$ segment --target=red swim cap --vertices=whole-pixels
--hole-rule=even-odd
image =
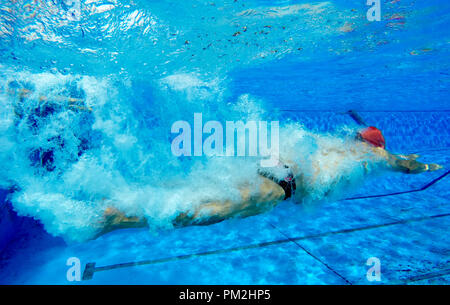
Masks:
[[[365,141],[376,147],[386,148],[385,147],[385,140],[380,130],[375,127],[371,126],[359,132],[360,137]]]

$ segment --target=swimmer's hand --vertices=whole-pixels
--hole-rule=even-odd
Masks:
[[[395,168],[405,173],[412,174],[416,174],[425,172],[430,171],[434,171],[444,168],[440,165],[436,164],[433,163],[429,164],[422,163],[415,160],[409,159],[398,159],[396,160],[395,161]]]
[[[424,169],[424,171],[434,171],[442,169],[444,167],[438,164],[432,163],[430,164],[425,164]],[[399,155],[399,157],[404,158],[402,159],[414,161],[418,159],[421,156],[417,154],[410,154],[408,155]]]
[[[442,167],[441,165],[432,163],[433,164],[428,164],[429,171],[434,171],[438,170],[443,169],[443,165]]]

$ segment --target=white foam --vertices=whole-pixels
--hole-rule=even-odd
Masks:
[[[86,1],[79,28],[73,29],[70,24],[44,15],[49,12],[42,8],[33,20],[29,20],[17,31],[26,33],[28,39],[60,41],[50,46],[35,48],[37,54],[29,66],[47,64],[46,54],[65,53],[58,60],[64,60],[72,74],[48,73],[33,73],[26,70],[12,70],[2,66],[0,84],[4,89],[9,81],[16,81],[32,89],[32,94],[22,106],[24,115],[22,119],[14,114],[19,99],[5,90],[0,92],[0,161],[4,165],[0,175],[0,187],[18,186],[18,190],[11,199],[14,207],[20,214],[38,218],[50,233],[63,237],[67,240],[82,241],[94,236],[105,209],[111,205],[131,216],[146,217],[152,227],[170,227],[173,219],[181,212],[192,210],[206,200],[239,200],[239,185],[256,180],[258,158],[177,158],[172,155],[168,138],[171,124],[178,120],[191,120],[195,112],[202,112],[204,120],[241,121],[266,119],[265,103],[247,93],[231,101],[229,89],[229,73],[237,67],[258,62],[255,58],[277,58],[296,51],[300,47],[315,46],[323,35],[334,34],[327,27],[328,19],[343,19],[323,10],[334,11],[328,3],[265,7],[256,2],[247,5],[256,8],[243,14],[250,17],[254,12],[271,17],[270,30],[264,18],[246,18],[245,24],[229,24],[243,8],[237,5],[227,11],[208,6],[201,10],[182,2],[177,3],[180,9],[190,13],[174,18],[157,4],[135,6],[133,2],[122,8],[111,5],[97,5],[95,1]],[[321,151],[334,147],[342,147],[342,140],[309,132],[299,125],[282,126],[282,158],[292,160],[308,177],[313,174],[312,164],[326,165],[328,161]],[[358,180],[361,175],[355,162],[340,162],[339,172],[323,171],[308,187],[312,198],[320,200],[335,181]],[[78,92],[91,112],[77,112],[66,108],[46,116],[33,115],[41,95],[51,100],[59,96],[68,96]],[[80,43],[79,35],[85,25],[89,25],[89,37],[102,40],[104,47],[90,48]],[[52,171],[47,170],[31,157],[38,150],[53,153]],[[151,92],[150,96],[141,96],[132,90],[136,79],[145,79]],[[327,18],[314,18],[314,25],[301,18],[298,23],[289,21],[292,16],[329,13]],[[104,66],[97,66],[101,54],[112,54],[113,60],[104,60]],[[50,7],[57,12],[66,12],[57,3]],[[122,71],[114,75],[101,74],[103,68],[107,71]],[[23,45],[25,52],[32,52],[25,41]],[[79,64],[83,70],[75,70],[73,63]],[[77,35],[57,36],[71,31]],[[190,30],[185,24],[195,21]],[[270,35],[260,34],[261,31],[271,31]],[[89,148],[79,149],[86,142]],[[210,22],[214,16],[217,23]]]
[[[20,215],[26,215],[39,219],[50,233],[63,237],[69,241],[82,241],[93,237],[99,228],[106,207],[115,207],[130,216],[146,217],[152,228],[169,228],[174,218],[181,212],[192,211],[200,204],[209,201],[240,200],[240,186],[247,182],[256,190],[258,158],[232,158],[228,157],[179,159],[170,154],[170,143],[167,138],[167,126],[187,113],[194,113],[190,98],[197,96],[205,114],[224,121],[231,117],[243,120],[256,120],[264,118],[265,112],[261,101],[249,95],[241,95],[234,104],[219,107],[221,112],[215,112],[209,101],[215,96],[215,103],[224,104],[222,82],[217,79],[203,79],[194,74],[176,74],[159,81],[156,93],[159,105],[150,107],[151,114],[158,115],[159,123],[154,126],[145,126],[139,123],[141,113],[127,98],[129,87],[119,90],[114,86],[116,79],[50,74],[15,73],[11,71],[9,77],[33,87],[34,99],[44,94],[56,96],[74,84],[85,96],[86,103],[94,110],[90,113],[73,111],[66,108],[45,117],[34,116],[40,128],[31,128],[27,116],[31,117],[37,102],[30,99],[23,120],[10,114],[18,99],[5,93],[1,94],[2,112],[0,144],[1,160],[5,167],[0,176],[2,186],[19,186],[12,199],[13,205]],[[339,197],[346,188],[354,186],[361,182],[366,172],[377,168],[377,161],[371,153],[351,137],[338,137],[334,135],[320,134],[305,130],[303,126],[293,123],[280,127],[281,160],[293,168],[299,182],[300,173],[304,177],[307,196],[300,199],[300,191],[297,195],[297,201],[316,202],[328,198]],[[54,171],[47,171],[41,166],[33,165],[30,159],[31,152],[39,148],[44,151],[52,150]],[[90,141],[90,147],[79,156],[79,146],[83,137]],[[353,130],[343,128],[340,132],[354,134]],[[212,95],[205,95],[202,90],[209,91]],[[173,103],[172,97],[176,99],[176,108]]]
[[[116,207],[128,215],[135,215],[147,218],[153,227],[170,227],[173,219],[182,211],[192,210],[197,205],[206,200],[237,199],[239,195],[238,184],[256,178],[256,162],[243,159],[235,160],[228,158],[181,160],[170,154],[170,144],[164,124],[169,123],[189,108],[185,90],[189,90],[207,105],[213,94],[220,103],[220,82],[216,79],[206,81],[192,76],[176,75],[165,80],[171,87],[161,86],[159,98],[163,100],[177,95],[180,111],[174,111],[169,102],[161,105],[163,115],[159,118],[164,126],[147,129],[141,125],[132,104],[114,88],[114,79],[101,79],[85,76],[67,76],[55,74],[35,74],[24,72],[17,73],[10,71],[9,78],[31,87],[33,91],[32,98],[25,100],[24,115],[22,119],[10,115],[18,104],[17,96],[2,94],[3,112],[8,114],[1,121],[2,160],[6,166],[1,183],[4,187],[16,185],[19,189],[12,198],[13,205],[20,215],[30,216],[40,220],[50,233],[64,237],[67,241],[81,241],[93,237],[106,207],[111,206]],[[38,105],[39,96],[57,96],[73,85],[84,94],[86,104],[93,108],[92,112],[74,112],[67,107],[46,116],[34,116],[33,111]],[[31,153],[37,149],[53,152],[53,171],[47,171],[44,167],[33,163],[30,159]],[[90,147],[78,156],[82,138],[90,140]],[[246,96],[240,100],[248,105],[257,102]],[[238,110],[225,109],[221,115],[225,116]],[[36,121],[39,128],[31,127],[29,117]],[[212,94],[206,96],[202,90],[206,90]],[[200,85],[201,91],[195,91]],[[159,111],[157,106],[152,111]]]

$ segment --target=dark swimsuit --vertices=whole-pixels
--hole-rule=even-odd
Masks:
[[[294,194],[296,189],[296,185],[294,176],[292,172],[287,165],[282,165],[287,171],[286,175],[283,179],[279,179],[273,174],[268,171],[264,171],[260,169],[258,169],[258,173],[262,176],[267,178],[273,181],[282,187],[285,193],[284,201],[285,200],[289,198]]]

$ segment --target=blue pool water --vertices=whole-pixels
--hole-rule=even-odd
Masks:
[[[381,21],[368,22],[366,0],[336,1],[160,1],[154,4],[147,1],[96,1],[36,1],[0,2],[0,188],[0,284],[448,284],[450,280],[449,209],[450,124],[449,89],[450,4],[446,1],[381,1]],[[176,158],[171,152],[171,124],[178,120],[192,121],[195,113],[202,113],[204,120],[279,120],[281,128],[280,146],[287,145],[300,131],[321,139],[344,138],[359,127],[345,111],[354,108],[367,123],[382,130],[390,152],[420,155],[421,162],[442,164],[442,170],[415,175],[387,172],[362,179],[357,171],[347,169],[341,179],[355,184],[331,201],[321,197],[330,184],[326,179],[316,185],[313,194],[317,200],[298,205],[286,200],[267,213],[241,219],[231,219],[212,225],[171,229],[173,216],[203,198],[237,195],[236,184],[252,177],[254,158]],[[147,219],[151,228],[117,230],[92,240],[107,204]],[[381,262],[381,281],[368,282],[366,261],[373,256]],[[83,282],[67,280],[67,260],[72,257],[78,258]],[[304,140],[297,147],[304,156],[317,149],[314,142]],[[60,101],[69,97],[82,100],[84,104],[61,107],[48,101]]]

